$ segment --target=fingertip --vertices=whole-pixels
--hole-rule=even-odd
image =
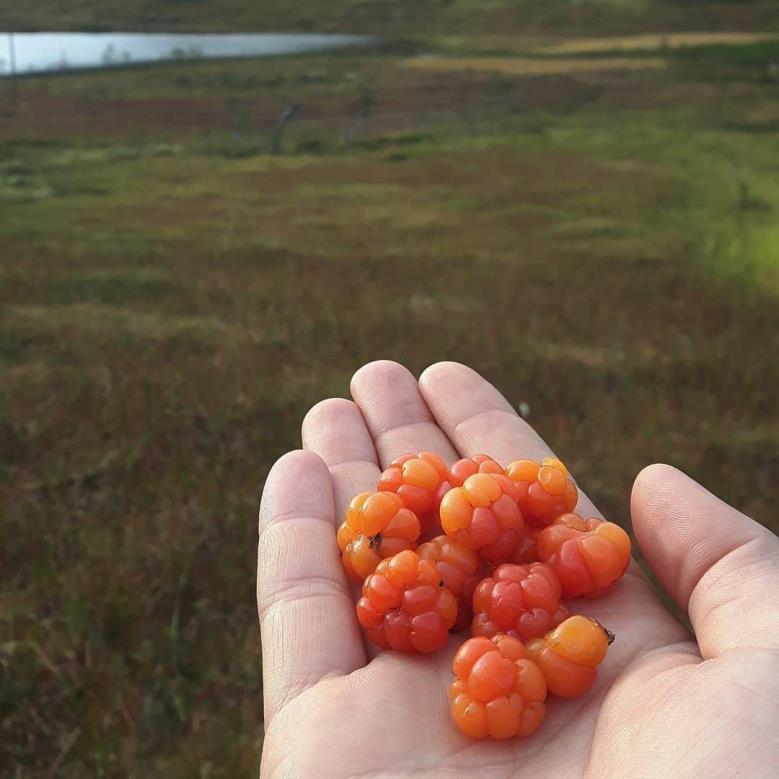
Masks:
[[[459,416],[463,419],[466,414],[482,410],[505,412],[516,416],[516,411],[500,391],[484,377],[471,367],[455,361],[442,361],[429,366],[421,375],[419,381],[420,390],[434,414],[441,421],[449,417]],[[446,422],[442,421],[442,427],[446,428]]]
[[[364,416],[374,438],[383,432],[388,423],[387,418],[392,420],[397,414],[399,404],[402,412],[409,411],[416,417],[423,419],[430,417],[426,409],[422,410],[416,377],[402,364],[389,360],[378,360],[365,365],[354,374],[350,384],[351,394]]]
[[[283,455],[275,462],[270,471],[266,483],[268,483],[277,477],[282,471],[285,477],[295,473],[316,471],[319,470],[322,476],[327,477],[328,473],[327,467],[324,461],[314,452],[304,449],[298,449],[287,452]]]
[[[350,387],[353,397],[359,395],[368,387],[379,381],[383,383],[406,380],[408,376],[413,376],[405,366],[398,362],[386,359],[380,359],[365,364],[354,373],[350,382]]]
[[[301,424],[304,447],[307,438],[314,434],[334,419],[351,414],[356,410],[353,402],[344,398],[332,397],[317,402],[305,415]]]
[[[316,452],[330,468],[357,461],[375,464],[377,455],[360,409],[353,401],[342,398],[330,398],[317,403],[306,415],[302,424],[302,438],[304,449]]]
[[[453,373],[458,372],[468,373],[478,375],[469,367],[461,363],[454,361],[439,361],[428,366],[421,374],[419,380],[419,384],[423,387],[429,389],[434,389],[449,379]]]
[[[642,533],[651,533],[655,530],[659,520],[668,518],[673,513],[668,511],[674,495],[678,496],[681,481],[699,486],[677,468],[664,463],[655,463],[643,468],[635,478],[631,493],[631,510],[634,530],[639,539]]]
[[[367,364],[355,374],[351,384],[352,394],[364,417],[373,438],[380,462],[386,467],[391,461],[404,452],[434,451],[447,460],[454,461],[456,453],[444,434],[434,422],[432,414],[421,393],[417,378],[404,366],[388,359]]]
[[[654,464],[643,469],[636,478],[631,495],[631,508],[633,529],[640,548],[661,582],[682,608],[688,609],[691,595],[705,574],[732,551],[767,532],[757,523],[720,499],[677,468],[664,464]]]
[[[664,463],[655,463],[644,467],[638,474],[634,482],[633,493],[641,492],[655,484],[664,482],[669,478],[675,478],[679,476],[689,479],[683,472],[671,465]]]
[[[332,491],[328,467],[321,457],[309,450],[300,449],[288,452],[278,459],[272,467],[265,482],[260,504],[259,519],[259,532],[261,537],[264,527],[280,517],[303,510],[312,509],[317,514],[328,512],[332,513]],[[329,497],[329,505],[322,505],[328,502],[322,499],[323,495]]]
[[[655,546],[666,556],[671,551],[695,558],[701,545],[708,546],[712,529],[710,524],[715,517],[726,517],[731,525],[731,517],[739,516],[753,523],[681,470],[666,463],[655,463],[644,468],[635,479],[631,495],[631,509],[633,529],[640,546],[647,556]],[[738,536],[742,529],[735,523],[730,530]],[[669,540],[674,539],[674,546],[671,550]]]

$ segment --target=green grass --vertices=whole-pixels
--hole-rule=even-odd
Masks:
[[[779,93],[755,61],[730,63],[726,80],[708,79],[708,65],[662,72],[524,79],[460,73],[417,74],[393,56],[350,56],[176,67],[25,81],[17,113],[0,121],[0,626],[0,767],[10,776],[45,777],[62,754],[60,776],[231,777],[255,773],[262,738],[260,664],[253,589],[258,496],[271,462],[298,442],[302,414],[321,397],[346,394],[349,376],[363,362],[380,357],[399,359],[417,372],[438,359],[460,359],[486,373],[514,403],[528,402],[531,418],[608,516],[627,523],[629,487],[639,468],[655,459],[673,462],[776,530],[772,498],[778,459],[776,334],[779,320]],[[305,108],[290,126],[282,155],[268,155],[272,121],[294,95]],[[343,144],[366,84],[376,96],[376,110],[353,145]]]

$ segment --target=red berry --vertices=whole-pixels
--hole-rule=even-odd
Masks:
[[[615,638],[600,623],[582,615],[574,615],[566,620],[543,638],[535,639],[527,644],[528,655],[536,662],[543,674],[550,692],[562,697],[569,698],[577,697],[588,691],[594,682],[597,674],[597,667],[604,659],[609,645]]]
[[[406,550],[381,562],[363,584],[362,595],[356,606],[357,617],[369,640],[381,647],[408,653],[428,653],[437,651],[446,643],[449,631],[457,619],[457,602],[455,596],[445,587],[433,560],[421,560],[414,551]]]
[[[441,532],[438,517],[438,510],[442,497],[451,487],[449,480],[449,472],[445,462],[438,455],[428,452],[417,454],[405,454],[395,459],[381,475],[378,484],[378,490],[396,493],[402,500],[405,506],[415,513],[419,518],[422,526],[422,538],[429,538]]]
[[[562,462],[554,458],[545,458],[542,464],[527,459],[514,461],[505,470],[517,488],[519,505],[528,524],[538,528],[548,526],[559,516],[574,509],[578,501],[578,492],[574,483],[568,476],[568,471]]]
[[[444,532],[480,554],[485,560],[505,560],[514,552],[523,532],[523,518],[516,501],[516,491],[510,479],[504,475],[496,473],[478,473],[468,477],[461,487],[454,488],[445,494],[440,507],[440,517]]]
[[[560,599],[561,592],[560,583],[552,568],[542,563],[532,563],[528,565],[503,564],[496,569],[491,577],[482,580],[474,591],[472,632],[474,636],[480,635],[490,637],[502,633],[517,637],[523,641],[542,636],[568,616],[568,611]]]
[[[537,542],[540,559],[549,564],[555,571],[560,580],[564,597],[595,596],[601,595],[624,574],[630,561],[631,543],[628,534],[618,525],[595,518],[585,519],[575,514],[564,514],[540,533]]]
[[[373,493],[366,492],[358,495],[352,500],[347,510],[346,518],[337,532],[337,544],[342,553],[343,566],[350,577],[360,581],[373,572],[382,559],[415,546],[420,533],[420,524],[415,514],[403,505],[402,501],[396,494],[379,492]]]
[[[472,600],[474,591],[482,576],[482,564],[476,552],[444,534],[418,546],[417,553],[422,560],[430,560],[434,562],[446,588],[454,594],[458,602],[458,617],[453,629],[456,631],[464,629],[470,625],[472,617]]]
[[[449,469],[449,480],[452,486],[461,487],[467,478],[477,473],[496,473],[505,475],[505,470],[494,460],[486,455],[477,455],[472,458],[465,458],[458,461]]]
[[[501,634],[492,640],[482,637],[471,638],[462,645],[455,656],[452,667],[455,678],[450,687],[450,702],[452,718],[463,734],[472,738],[485,738],[506,739],[518,736],[528,736],[538,728],[545,716],[546,683],[540,670],[528,657],[526,649],[519,640]]]

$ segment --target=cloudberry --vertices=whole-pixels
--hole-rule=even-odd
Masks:
[[[602,594],[623,575],[630,561],[631,543],[628,534],[618,525],[595,518],[585,519],[575,514],[564,514],[540,533],[537,541],[539,557],[553,568],[560,580],[564,597],[597,596]]]
[[[440,518],[444,532],[480,554],[485,560],[505,560],[514,552],[523,532],[523,518],[517,504],[515,486],[507,476],[496,473],[477,473],[468,477],[461,487],[455,487],[445,494],[440,507]]]
[[[381,475],[378,484],[378,490],[396,493],[402,500],[405,506],[415,513],[420,519],[423,537],[431,537],[441,532],[438,517],[438,510],[442,497],[451,487],[447,465],[438,455],[426,451],[419,454],[405,454],[395,459]]]
[[[449,470],[449,480],[452,486],[461,487],[467,478],[477,473],[492,473],[505,474],[505,470],[494,460],[486,455],[477,455],[471,458],[465,458],[460,460],[453,464]]]
[[[609,645],[615,637],[597,621],[581,615],[574,615],[563,622],[543,638],[535,639],[527,644],[527,654],[540,668],[545,678],[549,691],[561,697],[568,698],[578,697],[588,691],[594,682],[597,674],[597,667],[605,657]]]
[[[415,546],[420,533],[420,524],[416,515],[404,505],[399,496],[393,493],[378,492],[374,493],[367,492],[357,495],[351,502],[346,513],[346,518],[338,530],[337,541],[345,570],[350,577],[360,581],[373,572],[382,559]]]
[[[564,464],[555,458],[545,458],[541,464],[533,460],[520,460],[510,463],[506,470],[517,489],[519,505],[528,524],[535,527],[543,527],[552,523],[559,515],[572,511],[578,502],[578,492]]]
[[[431,560],[435,563],[445,587],[454,594],[458,602],[458,616],[453,630],[463,630],[471,624],[473,593],[482,576],[482,564],[476,552],[446,535],[442,535],[422,544],[416,550],[421,560]]]
[[[414,551],[405,550],[392,557],[382,561],[363,584],[361,597],[356,606],[357,617],[369,640],[381,647],[408,653],[428,653],[437,651],[446,643],[449,631],[457,617],[457,600],[444,584],[433,560],[421,560]]]
[[[454,657],[452,668],[455,678],[450,687],[450,704],[452,717],[462,733],[472,738],[508,739],[517,736],[528,736],[538,728],[545,716],[546,683],[540,669],[530,660],[523,644],[515,638],[502,635],[490,639],[483,637],[471,638],[462,645]]]
[[[568,616],[568,611],[560,601],[561,590],[559,581],[552,568],[542,563],[532,563],[528,565],[504,564],[499,566],[490,577],[482,580],[475,589],[473,600],[473,611],[472,634],[490,637],[502,633],[517,637],[523,641],[542,636]]]

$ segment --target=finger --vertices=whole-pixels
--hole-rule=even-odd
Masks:
[[[634,530],[642,551],[661,582],[681,607],[687,610],[704,658],[716,657],[726,650],[738,647],[779,648],[779,543],[775,535],[722,501],[678,470],[666,465],[653,465],[643,470],[635,481],[631,503]]]
[[[333,398],[319,402],[310,410],[303,421],[302,429],[303,447],[319,455],[329,468],[333,479],[337,517],[340,522],[351,499],[361,492],[375,490],[380,473],[375,448],[367,427],[358,407],[351,401],[340,398]]]
[[[374,442],[382,466],[387,467],[392,460],[404,453],[416,453],[427,450],[438,454],[450,464],[457,459],[457,453],[449,440],[436,423],[421,394],[417,380],[405,367],[395,362],[384,360],[367,364],[354,375],[351,384],[351,392],[362,413]]]
[[[351,401],[340,398],[333,398],[319,402],[310,410],[303,421],[302,434],[304,447],[318,454],[328,466],[332,477],[335,498],[336,514],[340,523],[352,498],[362,492],[375,490],[380,474],[376,451],[370,434],[358,407]],[[358,582],[351,581],[350,593],[353,603],[359,599],[361,587]],[[378,651],[373,645],[363,642],[367,657],[375,657]],[[350,618],[354,624],[353,609]]]
[[[270,471],[263,494],[260,512],[257,589],[263,657],[263,688],[266,723],[286,704],[326,675],[347,674],[366,663],[363,645],[354,617],[353,605],[336,549],[334,526],[334,503],[330,474],[321,459],[311,452],[297,451],[283,456]]]
[[[528,458],[540,460],[553,454],[549,446],[518,414],[498,390],[471,368],[455,362],[442,362],[425,369],[419,381],[421,393],[439,426],[464,457],[482,453],[489,455],[504,466],[515,459]],[[601,516],[592,503],[581,491],[576,511],[588,516]]]

